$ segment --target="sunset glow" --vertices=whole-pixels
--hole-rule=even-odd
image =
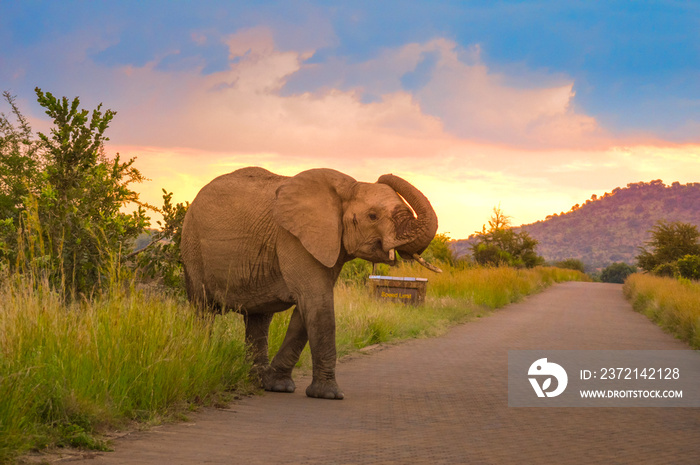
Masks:
[[[698,35],[690,18],[699,19],[696,7],[658,4],[668,15],[679,18],[672,31],[661,22],[654,28],[636,27],[653,21],[657,11],[636,5],[561,9],[545,1],[539,16],[526,4],[507,2],[490,7],[451,6],[431,11],[429,2],[417,2],[396,18],[390,13],[401,4],[390,2],[376,10],[369,4],[362,6],[264,2],[260,6],[207,2],[167,9],[126,3],[111,12],[104,6],[67,2],[67,12],[52,11],[56,4],[47,1],[39,13],[19,4],[1,6],[0,87],[13,93],[37,130],[45,130],[46,119],[34,101],[32,89],[37,86],[56,95],[79,96],[85,109],[101,103],[118,113],[109,130],[108,153],[137,158],[136,166],[151,180],[137,187],[143,201],[160,206],[163,188],[174,193],[174,201],[192,200],[200,188],[216,176],[253,164],[287,176],[314,167],[335,168],[363,181],[374,181],[385,172],[403,176],[423,191],[432,202],[440,220],[439,231],[461,239],[482,228],[496,204],[512,217],[515,225],[534,222],[628,183],[661,179],[668,184],[700,181],[700,85],[698,81]],[[44,32],[32,30],[37,13],[57,18]],[[642,42],[622,41],[615,26],[633,35],[657,35]],[[612,24],[607,8],[620,9],[621,24]],[[566,14],[571,27],[553,27]],[[484,25],[466,18],[478,13]],[[651,63],[636,62],[643,51]]]

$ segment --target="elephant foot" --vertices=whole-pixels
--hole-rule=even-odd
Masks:
[[[313,380],[312,384],[306,389],[306,395],[313,398],[332,399],[336,399],[340,400],[344,398],[344,395],[334,380],[328,381],[321,381]]]
[[[296,388],[294,381],[292,379],[290,374],[282,374],[275,372],[273,368],[268,367],[261,376],[262,386],[264,390],[274,392],[280,392],[293,393]]]

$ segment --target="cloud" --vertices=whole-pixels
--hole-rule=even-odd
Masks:
[[[362,181],[375,181],[380,174],[392,172],[413,182],[432,200],[440,218],[440,230],[459,238],[478,230],[499,202],[516,224],[535,221],[629,182],[656,180],[695,182],[699,146],[673,146],[658,140],[617,140],[607,134],[595,118],[578,111],[572,79],[539,71],[518,74],[517,68],[497,72],[484,63],[480,47],[463,48],[444,38],[383,49],[370,58],[355,62],[338,57],[315,61],[312,40],[297,46],[280,47],[280,33],[268,27],[253,27],[223,36],[197,31],[188,36],[194,47],[218,41],[227,50],[225,66],[211,72],[204,61],[184,66],[165,66],[162,62],[172,55],[161,53],[143,64],[110,66],[91,60],[81,33],[57,42],[49,49],[57,54],[51,65],[64,69],[60,89],[47,89],[58,95],[80,95],[84,107],[93,108],[98,101],[119,112],[108,132],[113,144],[108,153],[119,151],[126,157],[138,156],[137,166],[153,181],[138,187],[145,201],[159,205],[162,187],[174,192],[176,201],[192,200],[199,189],[216,176],[244,166],[259,165],[286,176],[318,166],[339,169]],[[92,48],[109,47],[109,40],[93,41]]]
[[[125,102],[139,102],[137,107],[125,108],[120,113],[124,116],[112,125],[118,138],[128,145],[144,145],[168,147],[187,147],[236,153],[269,152],[292,157],[327,158],[346,157],[363,158],[436,155],[438,151],[457,138],[443,131],[442,121],[425,113],[407,91],[384,94],[378,102],[364,103],[357,91],[332,89],[284,96],[280,92],[289,77],[298,71],[309,54],[292,51],[281,51],[276,48],[272,32],[264,27],[241,31],[226,38],[230,53],[230,65],[226,71],[203,75],[193,71],[161,71],[154,62],[140,68],[126,67],[120,69],[121,82],[116,87],[128,94],[119,99]]]
[[[384,95],[405,92],[419,105],[422,112],[440,119],[447,132],[460,138],[485,141],[526,148],[556,148],[601,146],[609,142],[610,138],[593,117],[581,113],[575,108],[574,80],[560,75],[550,75],[529,70],[521,75],[508,75],[490,70],[481,57],[482,52],[478,44],[466,50],[451,40],[439,38],[421,44],[412,43],[393,49],[385,49],[372,59],[354,64],[340,57],[330,58],[322,63],[303,64],[298,72],[291,75],[285,87],[288,93],[330,88],[358,91],[364,101],[376,101]]]
[[[341,59],[331,59],[325,63],[306,63],[315,51],[280,51],[271,28],[258,27],[240,30],[224,39],[229,51],[229,64],[226,70],[204,75],[196,69],[164,71],[157,60],[142,67],[122,67],[120,87],[130,93],[125,102],[139,101],[139,108],[126,108],[129,120],[115,123],[115,129],[128,144],[173,147],[194,147],[217,151],[281,153],[287,156],[319,158],[345,156],[360,158],[437,156],[461,141],[479,142],[529,149],[576,148],[600,146],[610,142],[593,117],[575,112],[573,82],[562,82],[544,87],[535,87],[529,82],[520,87],[513,85],[514,77],[491,72],[482,61],[479,47],[462,50],[452,41],[441,39],[384,50],[375,58],[357,63],[349,63]],[[298,84],[306,79],[308,90]]]

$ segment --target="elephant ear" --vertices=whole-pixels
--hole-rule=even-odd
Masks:
[[[333,267],[337,262],[340,252],[342,233],[342,202],[338,189],[347,182],[355,182],[352,178],[336,171],[325,169],[315,169],[303,172],[289,179],[277,189],[276,200],[273,210],[273,217],[278,224],[298,238],[307,251],[326,267]]]

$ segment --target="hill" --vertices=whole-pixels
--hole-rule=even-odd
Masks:
[[[594,195],[582,205],[574,205],[569,212],[547,216],[545,220],[515,228],[525,230],[540,243],[536,251],[550,263],[568,258],[577,258],[584,262],[588,270],[602,268],[613,262],[625,262],[634,265],[639,249],[650,237],[649,231],[658,220],[686,222],[700,226],[700,183],[681,184],[676,182],[667,187],[660,179],[646,183],[633,183],[624,188],[618,188],[600,197]],[[474,238],[452,242],[453,250],[457,256],[472,254],[470,245]]]

